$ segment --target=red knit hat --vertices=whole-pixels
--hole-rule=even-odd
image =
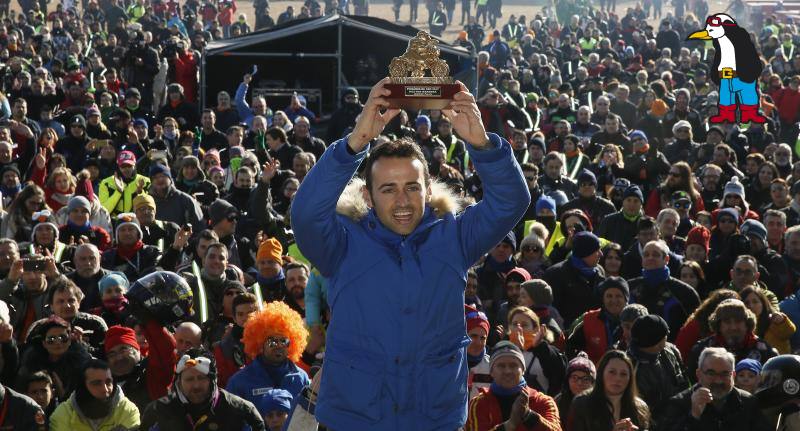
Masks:
[[[711,235],[710,231],[703,226],[695,226],[688,232],[686,240],[686,246],[694,244],[703,246],[708,253]]]
[[[474,307],[470,305],[465,305],[466,323],[467,329],[467,333],[474,328],[479,327],[483,328],[488,336],[490,327],[488,319],[485,313],[479,311]]]
[[[130,328],[118,325],[116,325],[109,328],[106,333],[104,347],[106,353],[115,347],[121,344],[126,344],[140,351],[141,349],[137,341],[135,331]]]

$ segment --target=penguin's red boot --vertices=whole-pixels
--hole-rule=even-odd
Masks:
[[[741,115],[741,123],[752,122],[762,124],[766,122],[766,118],[758,112],[759,105],[740,105]]]
[[[736,109],[737,105],[718,105],[719,110],[719,114],[711,117],[709,120],[710,122],[715,124],[724,123],[736,123]]]

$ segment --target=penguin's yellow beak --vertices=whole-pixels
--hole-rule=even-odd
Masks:
[[[695,32],[688,36],[688,39],[711,40],[712,38],[709,34],[707,30],[703,30]]]

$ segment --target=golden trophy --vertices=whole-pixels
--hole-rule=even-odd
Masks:
[[[460,86],[448,75],[449,67],[446,61],[439,58],[440,51],[437,45],[437,41],[424,31],[419,31],[417,35],[410,40],[406,52],[401,56],[393,58],[389,66],[390,82],[384,86],[392,92],[387,98],[391,108],[397,108],[418,110],[425,109],[444,109],[448,107],[454,95],[460,91]],[[431,76],[425,76],[425,70],[430,70]]]

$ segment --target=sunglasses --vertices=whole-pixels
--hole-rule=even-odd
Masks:
[[[281,347],[288,348],[291,343],[290,339],[286,338],[269,338],[266,342],[267,346],[271,348],[276,348],[280,346]]]
[[[675,202],[672,206],[676,209],[687,209],[691,208],[691,202]]]
[[[526,246],[523,246],[521,250],[524,252],[541,252],[541,248],[532,246]]]
[[[717,17],[708,17],[706,21],[706,24],[712,26],[712,27],[727,26],[733,27],[737,26],[736,23],[730,22],[723,22],[721,18]]]
[[[47,336],[45,339],[45,343],[49,345],[52,345],[57,343],[62,344],[67,343],[69,340],[69,336],[65,334],[60,334],[62,335],[54,336]]]
[[[238,217],[237,215],[230,215],[225,218],[230,222],[232,222],[237,221]]]

